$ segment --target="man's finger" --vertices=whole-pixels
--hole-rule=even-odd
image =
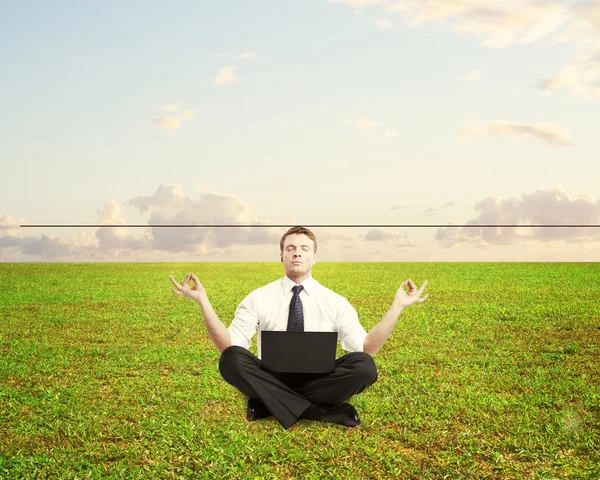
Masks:
[[[172,292],[179,296],[180,296],[180,291],[178,290],[174,290],[176,289],[171,288]]]
[[[199,280],[195,274],[191,273],[190,272],[191,277],[193,280],[196,286],[199,287],[201,286],[201,284]]]
[[[419,297],[421,293],[422,293],[426,286],[428,282],[429,281],[425,280],[421,287],[419,289]]]

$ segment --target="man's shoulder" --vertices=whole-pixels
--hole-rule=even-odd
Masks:
[[[322,294],[329,298],[334,299],[337,301],[341,301],[345,303],[349,301],[344,297],[344,296],[325,286],[318,282],[315,282],[315,286],[321,294]]]
[[[267,294],[271,293],[279,288],[281,288],[282,278],[280,278],[263,286],[257,288],[248,294],[250,295],[258,295]]]

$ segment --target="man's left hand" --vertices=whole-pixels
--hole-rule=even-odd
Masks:
[[[415,303],[423,303],[428,297],[427,293],[422,299],[420,297],[424,289],[428,282],[429,281],[425,280],[422,286],[417,290],[416,286],[410,278],[402,283],[395,296],[395,303],[401,307],[406,308]],[[405,289],[408,285],[408,292],[405,291]]]

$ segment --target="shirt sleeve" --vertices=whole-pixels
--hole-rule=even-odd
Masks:
[[[238,306],[235,313],[235,316],[228,329],[232,344],[248,349],[252,343],[252,338],[256,333],[258,326],[258,316],[254,307],[254,296],[251,292]]]
[[[335,329],[338,333],[339,340],[343,349],[349,352],[363,352],[364,343],[367,333],[362,326],[359,321],[357,312],[346,298],[339,296],[339,308],[337,317],[335,321]]]

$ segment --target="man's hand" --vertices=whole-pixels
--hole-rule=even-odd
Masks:
[[[181,285],[171,276],[169,276],[170,280],[176,288],[171,288],[173,293],[179,296],[183,296],[189,298],[198,302],[200,301],[201,295],[205,293],[205,289],[193,273],[189,273],[185,278]],[[191,279],[195,283],[191,288],[189,284]]]
[[[400,307],[405,308],[415,303],[423,303],[428,297],[427,293],[424,298],[419,298],[428,282],[426,279],[421,287],[418,291],[416,286],[410,278],[402,283],[395,296],[395,303],[399,305]],[[406,285],[409,288],[408,293],[405,290]]]

